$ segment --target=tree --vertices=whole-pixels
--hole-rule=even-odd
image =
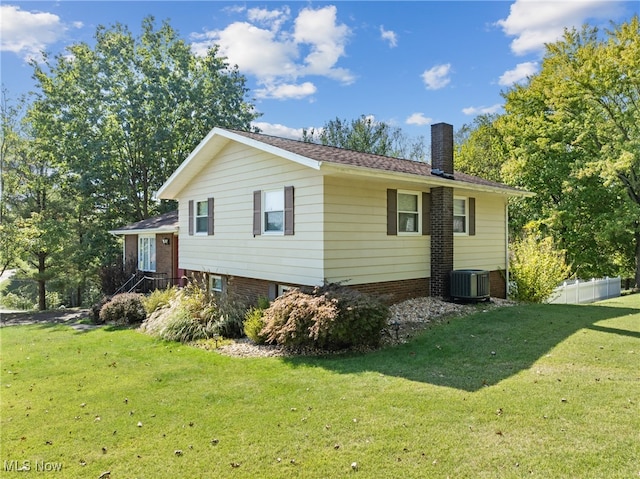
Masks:
[[[6,190],[3,200],[10,215],[5,216],[6,225],[11,225],[9,230],[15,234],[11,239],[17,243],[11,246],[12,262],[25,275],[36,282],[38,289],[38,307],[41,311],[47,308],[46,294],[48,281],[55,277],[59,268],[70,249],[68,245],[69,230],[67,226],[70,211],[68,199],[63,195],[60,187],[63,174],[52,151],[46,147],[48,143],[39,141],[36,131],[32,129],[31,121],[39,111],[33,108],[22,121],[20,130],[21,134],[12,151],[11,160],[8,164],[7,175],[10,179],[11,187]]]
[[[17,106],[10,102],[7,92],[3,87],[0,99],[0,274],[10,267],[15,265],[17,248],[20,243],[20,231],[15,221],[15,212],[10,207],[10,199],[18,184],[18,179],[15,173],[15,166],[25,140],[21,133],[20,122],[22,101]]]
[[[236,67],[229,66],[213,47],[202,57],[196,56],[166,21],[158,29],[152,16],[143,21],[141,34],[135,38],[126,26],[97,27],[94,47],[82,42],[72,45],[67,52],[52,59],[46,55],[43,64],[32,63],[38,91],[30,108],[30,120],[37,143],[32,151],[54,162],[55,175],[56,193],[64,197],[65,235],[58,237],[65,255],[57,255],[56,266],[64,274],[48,278],[81,304],[85,290],[98,279],[98,267],[112,263],[118,253],[115,240],[107,231],[113,227],[143,219],[176,208],[172,202],[159,203],[153,198],[154,193],[211,129],[216,126],[246,130],[257,116],[252,104],[246,100],[245,80]]]
[[[506,153],[500,132],[495,128],[494,123],[498,117],[497,113],[490,115],[481,115],[475,118],[472,124],[463,126],[456,132],[455,139],[454,161],[455,169],[462,172],[497,182],[502,182],[502,166],[506,158]]]
[[[302,141],[310,142],[363,152],[392,157],[410,159],[417,161],[426,161],[427,157],[424,138],[420,137],[411,141],[399,128],[395,128],[383,122],[377,122],[370,116],[362,115],[357,119],[349,121],[337,118],[328,122],[320,129],[303,130]]]
[[[508,158],[502,170],[503,178],[537,193],[536,197],[521,205],[518,216],[524,224],[525,219],[538,227],[544,236],[551,235],[559,246],[566,251],[575,272],[582,275],[634,274],[636,285],[640,284],[640,23],[637,16],[627,23],[614,27],[601,37],[597,29],[585,26],[581,31],[566,31],[562,41],[548,45],[540,73],[532,77],[527,84],[514,87],[505,93],[505,113],[494,124],[502,136],[508,151]]]
[[[98,210],[109,220],[119,223],[143,219],[159,212],[160,208],[153,198],[153,194],[212,127],[216,126],[248,130],[251,121],[257,117],[252,105],[245,100],[245,79],[219,56],[217,48],[210,49],[205,57],[196,57],[166,21],[156,30],[153,17],[147,17],[142,24],[142,33],[136,39],[125,26],[118,24],[109,29],[102,26],[97,28],[95,48],[83,43],[72,45],[67,54],[55,56],[55,63],[47,59],[43,66],[34,63],[35,77],[41,92],[36,101],[43,111],[47,110],[56,126],[49,140],[58,144],[58,154],[78,176],[76,185],[90,201],[85,207]]]

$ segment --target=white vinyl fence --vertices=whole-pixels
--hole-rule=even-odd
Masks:
[[[557,304],[572,304],[589,303],[601,300],[620,296],[621,292],[621,277],[611,278],[606,277],[599,279],[594,278],[590,280],[574,280],[566,281],[555,290],[548,303]]]

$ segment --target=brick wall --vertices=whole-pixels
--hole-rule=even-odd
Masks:
[[[418,297],[429,296],[429,278],[420,278],[407,280],[372,283],[348,286],[363,293],[383,298],[387,303],[391,304]],[[302,286],[293,284],[276,283],[264,280],[235,276],[223,276],[226,286],[226,290],[244,299],[251,304],[255,304],[260,297],[272,299],[275,297],[278,284],[295,287]],[[185,276],[201,281],[205,273],[194,271],[186,271]]]
[[[495,271],[490,271],[489,277],[490,285],[490,293],[491,297],[502,298],[507,298],[506,283],[503,275],[504,273],[498,270],[493,270]]]
[[[400,281],[394,281],[356,285],[350,286],[354,289],[373,296],[382,297],[387,303],[392,304],[400,302],[409,299],[420,297],[429,296],[430,278],[420,278]]]
[[[448,187],[431,188],[431,270],[430,295],[436,297],[449,298],[450,290],[450,281],[449,276],[454,264],[453,237],[453,189]]]
[[[453,243],[453,187],[437,187],[431,189],[431,270],[430,295],[436,297],[449,298],[450,291],[449,278],[450,273],[453,269],[454,260]],[[445,123],[439,123],[431,126],[431,165],[433,169],[439,169],[446,173],[453,173],[453,126]]]
[[[173,271],[173,250],[172,243],[174,239],[172,234],[156,234],[156,274],[163,275],[168,279],[172,279],[175,275]],[[163,239],[168,239],[170,244],[167,245],[163,244]]]
[[[453,126],[445,123],[440,123],[431,125],[431,164],[432,168],[440,169],[446,173],[453,173]]]

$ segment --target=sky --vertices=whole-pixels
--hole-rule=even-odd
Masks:
[[[92,45],[97,27],[122,23],[137,35],[143,19],[152,14],[158,23],[167,20],[198,56],[217,43],[223,56],[247,78],[248,96],[261,116],[254,122],[264,133],[299,139],[303,129],[320,128],[332,119],[351,120],[364,115],[401,129],[408,137],[429,137],[431,123],[448,122],[458,129],[483,113],[502,113],[504,91],[539,71],[546,44],[560,39],[565,28],[580,28],[585,23],[603,30],[626,21],[640,12],[640,2],[606,0],[424,1],[336,1],[332,2],[240,1],[61,1],[51,2],[2,0],[0,7],[0,78],[10,100],[35,89],[29,60],[41,61],[43,50],[52,55],[65,54],[65,47],[82,41]]]

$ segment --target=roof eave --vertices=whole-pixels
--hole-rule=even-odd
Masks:
[[[146,229],[142,228],[134,229],[123,229],[109,230],[108,232],[113,235],[125,235],[148,234],[167,234],[171,233],[176,234],[180,230],[176,227],[164,227],[160,228],[152,228]]]
[[[321,162],[321,170],[328,173],[333,172],[352,174],[388,180],[398,180],[409,181],[415,183],[422,183],[433,187],[443,186],[455,188],[462,188],[477,191],[518,197],[530,197],[535,196],[535,193],[522,190],[518,190],[507,187],[503,188],[443,178],[436,176],[426,176],[400,172],[389,171],[359,166],[344,165],[332,163]]]

